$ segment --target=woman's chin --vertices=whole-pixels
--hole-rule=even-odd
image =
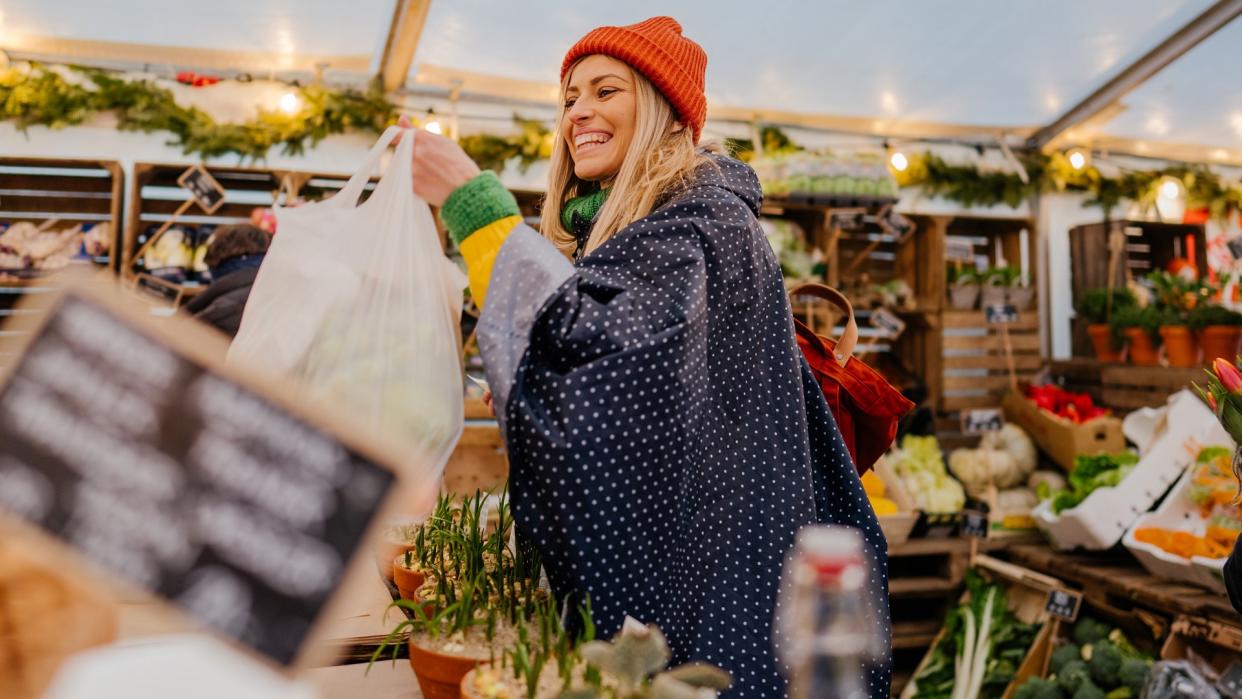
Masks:
[[[581,162],[576,162],[574,170],[575,175],[578,179],[586,181],[595,181],[606,180],[615,174],[615,170],[610,172],[608,167],[604,163],[598,162],[593,158],[584,158]]]

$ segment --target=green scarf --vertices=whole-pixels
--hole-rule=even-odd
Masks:
[[[605,202],[610,191],[610,188],[576,197],[566,202],[562,209],[562,223],[565,229],[572,232],[573,228],[573,217],[575,213],[587,221],[593,220]]]

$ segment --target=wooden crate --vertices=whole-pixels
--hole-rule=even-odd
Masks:
[[[1069,391],[1089,394],[1097,405],[1103,405],[1102,364],[1096,359],[1076,358],[1074,359],[1053,361],[1049,363],[1049,376],[1056,384]]]
[[[1118,364],[1106,364],[1101,366],[1101,401],[1103,405],[1121,413],[1126,413],[1142,407],[1159,407],[1165,405],[1170,395],[1183,389],[1190,388],[1195,381],[1202,385],[1206,378],[1203,368],[1146,367]]]
[[[941,348],[942,352],[939,406],[938,434],[944,447],[974,446],[979,439],[961,433],[961,413],[969,409],[1000,408],[1004,396],[1012,386],[1006,350],[1006,331],[1013,356],[1013,365],[1018,384],[1029,382],[1043,365],[1038,316],[1034,311],[1020,313],[1017,322],[1004,326],[987,325],[984,313],[979,311],[946,311],[942,312]]]
[[[1179,615],[1172,623],[1170,633],[1161,649],[1160,656],[1161,660],[1187,660],[1192,654],[1209,664],[1216,673],[1223,674],[1233,663],[1242,663],[1242,629],[1237,624],[1225,623],[1224,619],[1216,620]]]
[[[1088,290],[1107,287],[1109,283],[1109,240],[1114,231],[1125,236],[1125,243],[1113,269],[1113,288],[1123,287],[1129,279],[1142,277],[1151,272],[1164,269],[1175,258],[1188,258],[1198,267],[1201,277],[1208,274],[1205,229],[1202,225],[1159,223],[1121,220],[1082,225],[1069,230],[1073,306],[1077,307]],[[1075,356],[1089,357],[1093,352],[1086,330],[1086,319],[1076,318],[1072,322],[1072,349]]]
[[[176,219],[175,226],[191,233],[199,244],[204,244],[211,230],[218,225],[248,221],[251,213],[257,207],[267,207],[283,202],[288,195],[314,200],[322,199],[338,191],[349,178],[344,175],[320,174],[288,170],[211,166],[206,169],[226,191],[224,203],[212,214],[206,214],[194,204]],[[177,185],[177,179],[191,166],[186,164],[135,163],[130,185],[130,202],[120,248],[119,262],[121,273],[128,278],[147,272],[141,261],[133,258],[148,237],[170,218],[189,197],[189,193]],[[171,293],[184,292],[194,284],[169,286]],[[364,187],[363,200],[374,190],[374,180]]]

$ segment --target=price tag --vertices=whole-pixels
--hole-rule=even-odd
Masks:
[[[1077,618],[1082,599],[1080,594],[1066,590],[1056,589],[1050,591],[1046,602],[1045,609],[1049,614],[1063,619],[1072,622]]]
[[[195,165],[184,172],[178,179],[178,184],[192,195],[202,209],[209,214],[213,214],[223,203],[225,196],[225,190],[213,176],[201,165]]]
[[[961,417],[963,433],[972,435],[1001,430],[1004,424],[1003,416],[1001,410],[997,408],[990,408],[986,409],[974,409],[962,412]]]
[[[1218,689],[1224,694],[1235,699],[1242,699],[1242,661],[1234,661],[1227,668],[1221,676],[1217,684]]]
[[[963,510],[962,529],[963,535],[967,537],[987,539],[989,531],[989,522],[987,513],[979,510]]]
[[[1234,238],[1227,242],[1227,247],[1234,258],[1235,259],[1242,259],[1242,237]]]
[[[1018,312],[1016,306],[1009,304],[994,304],[986,307],[985,311],[986,315],[986,322],[990,325],[996,325],[1011,324],[1017,322],[1018,318]]]
[[[891,338],[895,339],[903,333],[906,327],[906,323],[900,317],[888,310],[883,308],[879,308],[870,312],[869,321],[872,326],[888,333]]]
[[[968,263],[974,263],[974,247],[971,241],[951,238],[946,241],[945,256],[946,260]]]
[[[57,300],[0,387],[0,511],[38,528],[95,565],[65,562],[78,575],[102,569],[160,598],[223,635],[280,665],[294,665],[309,647],[313,626],[323,615],[395,480],[395,454],[360,441],[347,417],[302,404],[283,387],[239,375],[218,360],[213,337],[191,322],[168,319],[155,323],[122,303],[72,290]]]

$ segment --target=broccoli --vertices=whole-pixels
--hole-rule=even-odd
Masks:
[[[1122,652],[1111,642],[1106,639],[1095,644],[1089,666],[1091,679],[1099,686],[1111,688],[1120,685],[1119,673],[1121,665],[1124,659]]]
[[[1089,644],[1093,644],[1099,641],[1106,639],[1110,631],[1109,626],[1091,617],[1085,617],[1078,621],[1073,628],[1073,635],[1074,641],[1080,645]]]
[[[1127,658],[1122,663],[1118,674],[1120,683],[1124,687],[1131,689],[1136,696],[1142,693],[1150,673],[1150,663],[1145,660],[1134,658]]]
[[[1086,663],[1081,660],[1070,660],[1063,665],[1060,671],[1056,673],[1057,683],[1059,687],[1067,693],[1071,693],[1077,690],[1080,685],[1090,680],[1090,672]]]
[[[1106,699],[1106,693],[1089,680],[1085,680],[1072,695],[1072,699]]]
[[[1031,678],[1017,690],[1013,696],[1013,699],[1064,699],[1065,695],[1054,681],[1037,678]]]
[[[1050,672],[1053,674],[1059,674],[1063,666],[1070,661],[1080,659],[1081,650],[1079,646],[1073,643],[1065,643],[1054,650],[1051,656],[1050,665]]]
[[[1112,642],[1122,653],[1125,658],[1137,658],[1142,659],[1144,657],[1130,642],[1121,629],[1113,629],[1108,635],[1108,640]]]

